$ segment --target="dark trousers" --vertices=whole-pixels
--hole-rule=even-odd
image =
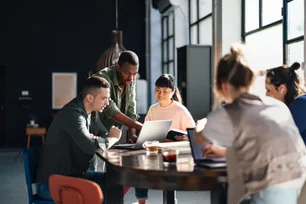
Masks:
[[[148,189],[136,188],[135,189],[135,196],[137,199],[138,200],[144,200],[148,199]]]

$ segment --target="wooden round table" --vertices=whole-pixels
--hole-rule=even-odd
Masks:
[[[181,154],[176,164],[169,166],[164,165],[161,154],[155,155],[146,155],[145,150],[131,151],[125,150],[111,149],[105,152],[98,150],[97,155],[106,162],[106,188],[103,193],[105,195],[105,199],[104,203],[111,204],[123,203],[123,186],[131,186],[141,188],[163,190],[163,204],[175,204],[175,190],[194,191],[211,191],[211,204],[222,203],[226,203],[226,169],[209,169],[199,166],[195,166],[191,154]]]

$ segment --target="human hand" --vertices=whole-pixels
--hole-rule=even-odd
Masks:
[[[215,158],[224,157],[226,156],[226,148],[224,147],[209,143],[207,144],[206,144],[203,150],[202,155],[204,157],[211,157]]]
[[[109,137],[111,137],[120,138],[122,133],[121,129],[118,128],[114,126],[112,126],[109,131]]]
[[[174,136],[174,138],[178,141],[188,141],[188,137],[186,136],[176,135],[178,136]]]
[[[128,133],[129,134],[128,137],[129,135],[128,139],[128,143],[132,143],[130,144],[136,143],[138,137],[137,137],[136,133],[136,129],[134,128],[129,128]]]
[[[132,144],[135,143],[136,143],[138,137],[135,135],[130,135],[128,139],[129,141],[128,142]]]

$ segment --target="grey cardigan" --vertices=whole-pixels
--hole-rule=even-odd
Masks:
[[[45,143],[43,146],[41,155],[37,170],[36,181],[39,182],[41,181],[47,184],[50,175],[55,174],[78,177],[82,177],[88,168],[90,159],[92,158],[98,148],[103,148],[107,147],[107,142],[106,138],[108,135],[106,130],[100,121],[97,112],[92,113],[90,132],[89,131],[89,126],[87,120],[88,115],[84,108],[83,102],[80,96],[78,96],[62,108],[53,120],[47,132]],[[102,138],[97,140],[93,140],[89,133],[91,133],[97,136],[101,136]]]
[[[228,203],[233,204],[240,203],[244,196],[255,193],[268,187],[277,184],[299,178],[305,173],[305,165],[302,161],[306,154],[305,146],[288,108],[282,103],[273,99],[263,100],[256,96],[248,94],[244,94],[233,103],[225,106],[225,108],[231,119],[234,129],[235,138],[232,146],[228,148],[227,155],[227,166],[229,187],[228,192]],[[281,111],[283,118],[277,116]]]

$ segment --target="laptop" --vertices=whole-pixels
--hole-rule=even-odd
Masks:
[[[202,166],[210,168],[226,168],[226,161],[225,157],[221,158],[210,158],[204,157],[202,156],[202,152],[205,146],[206,145],[202,145],[196,144],[194,137],[195,128],[187,128],[187,135],[189,139],[191,151],[194,161],[195,164],[199,166]]]
[[[143,146],[142,146],[145,141],[155,141],[164,142],[171,125],[172,121],[170,120],[156,120],[152,121],[145,121],[135,144],[123,144],[113,145],[114,148],[119,149],[128,149],[132,150],[143,149]]]

